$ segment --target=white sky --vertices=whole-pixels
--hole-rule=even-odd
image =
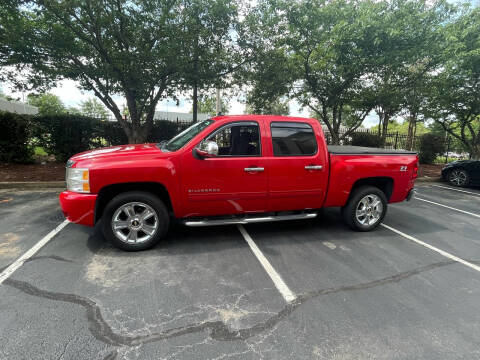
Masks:
[[[72,80],[62,80],[57,86],[49,91],[58,96],[67,107],[76,107],[83,101],[95,96],[92,92],[82,91],[77,87],[77,83]],[[184,97],[180,97],[179,105],[173,100],[164,100],[159,103],[157,107],[157,111],[164,111],[188,113],[191,109],[192,105],[191,99]],[[230,102],[230,114],[243,114],[245,110],[245,105],[240,101],[241,95],[231,97]],[[294,100],[289,102],[291,116],[299,116],[308,117],[309,113],[308,109],[300,109],[298,102]],[[4,93],[13,97],[22,99],[26,98],[26,94],[13,91],[6,83],[1,88]],[[377,116],[371,113],[364,123],[365,128],[377,124]],[[125,102],[122,97],[118,96],[113,98],[121,108]]]

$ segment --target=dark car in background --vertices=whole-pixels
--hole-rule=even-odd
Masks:
[[[462,160],[458,161],[455,161],[448,164],[442,169],[442,178],[454,186],[480,186],[480,160]]]

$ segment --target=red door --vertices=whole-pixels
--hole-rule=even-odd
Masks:
[[[321,207],[325,198],[328,179],[328,159],[324,142],[317,132],[318,128],[314,129],[317,125],[306,122],[294,121],[271,121],[270,128],[272,147],[272,155],[269,159],[268,165],[269,173],[269,198],[268,211],[313,209]]]
[[[184,153],[182,160],[182,197],[185,216],[200,216],[263,212],[267,210],[267,173],[266,158],[262,156],[262,147],[260,125],[254,121],[240,121],[226,124],[215,130],[202,141],[215,141],[219,149],[218,156],[200,159],[191,152]]]

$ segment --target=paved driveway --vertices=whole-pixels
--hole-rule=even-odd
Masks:
[[[476,189],[453,189],[443,184],[423,184],[418,187],[418,199],[411,202],[391,205],[382,227],[371,233],[352,232],[342,223],[338,209],[329,209],[317,220],[193,229],[176,227],[165,241],[152,250],[136,253],[123,252],[104,242],[97,229],[68,224],[0,285],[0,359],[398,359],[471,359],[480,358],[480,191]],[[2,191],[0,195],[0,267],[2,271],[63,222],[55,191],[20,192]]]

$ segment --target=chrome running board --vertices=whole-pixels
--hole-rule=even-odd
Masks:
[[[224,225],[245,224],[280,221],[289,220],[296,220],[311,219],[317,217],[318,213],[302,213],[304,214],[281,215],[275,216],[253,217],[249,218],[229,219],[223,219],[201,220],[196,221],[194,220],[187,220],[182,223],[187,226],[192,227],[215,226]]]

